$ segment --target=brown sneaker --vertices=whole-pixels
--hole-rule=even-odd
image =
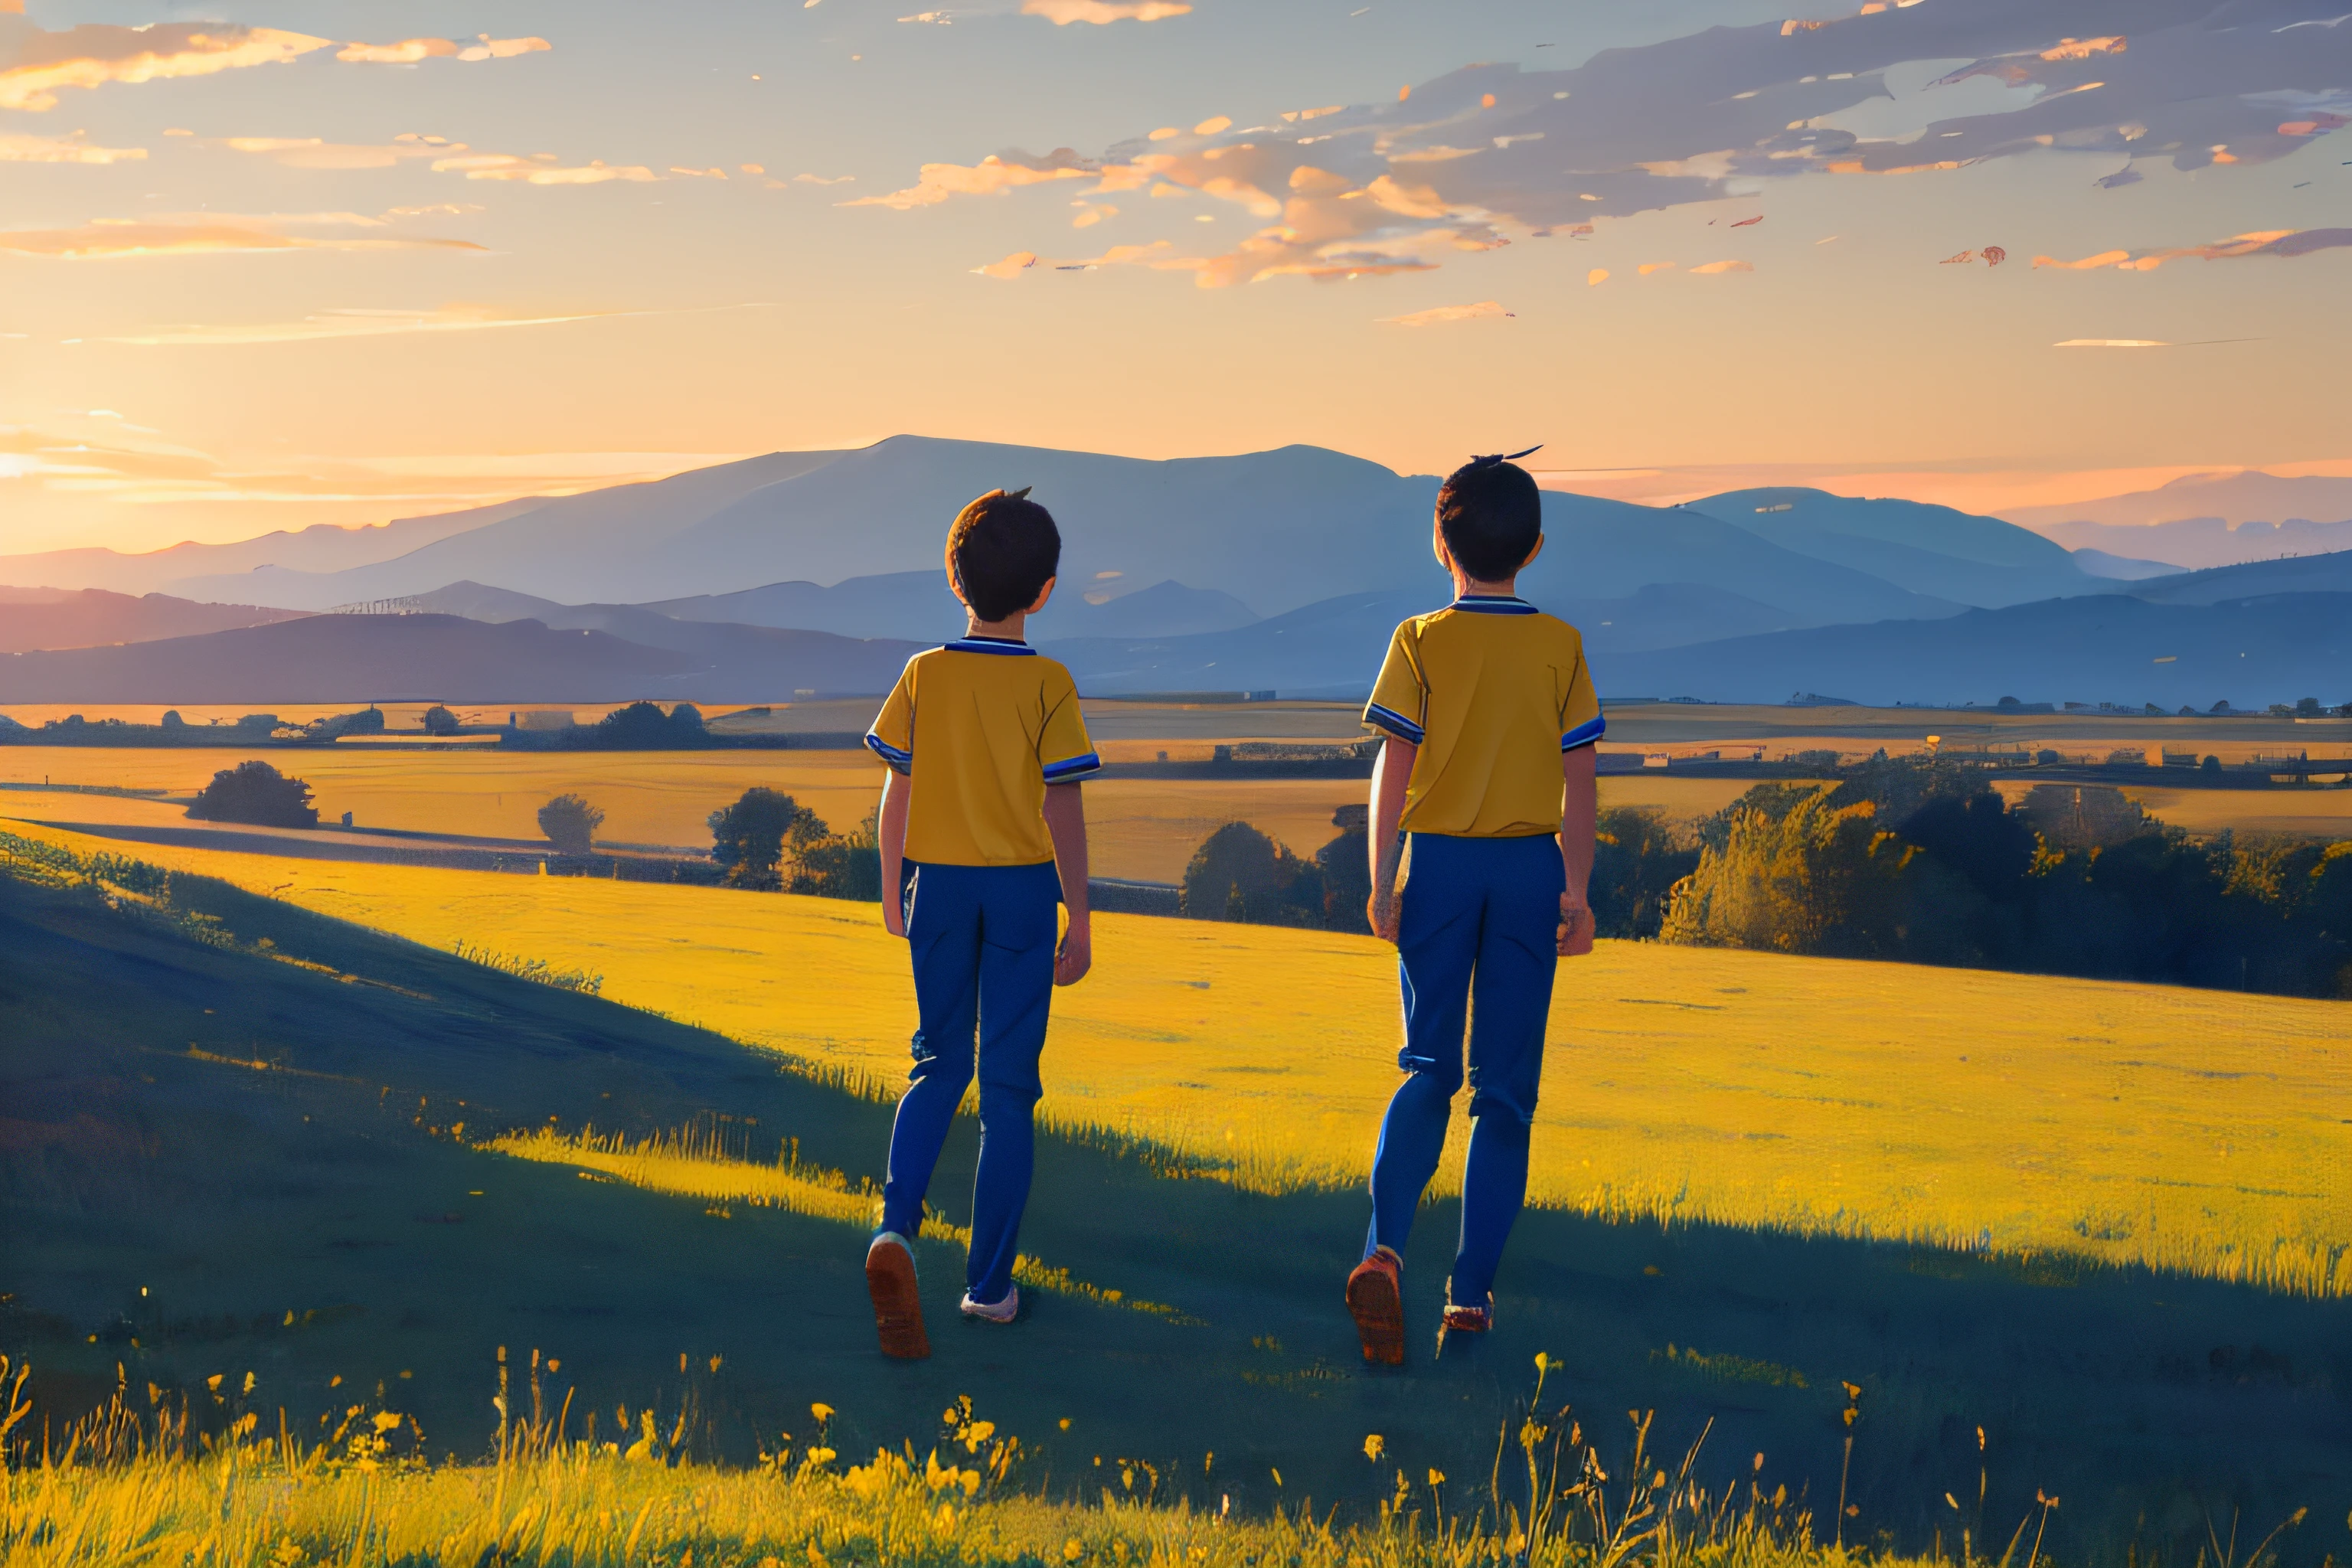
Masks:
[[[1439,1352],[1443,1353],[1449,1336],[1456,1334],[1484,1334],[1491,1331],[1493,1316],[1492,1297],[1485,1306],[1456,1305],[1451,1301],[1449,1287],[1449,1300],[1444,1310],[1438,1340]]]
[[[1381,1246],[1350,1273],[1346,1287],[1347,1304],[1359,1330],[1365,1361],[1372,1364],[1401,1365],[1404,1361],[1403,1321],[1400,1288],[1401,1261],[1391,1249]]]
[[[887,1357],[909,1360],[928,1359],[930,1352],[920,1310],[915,1267],[907,1240],[894,1232],[885,1232],[876,1237],[866,1258],[866,1271],[881,1351]]]

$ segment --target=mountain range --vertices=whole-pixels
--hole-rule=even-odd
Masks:
[[[1161,462],[903,436],[853,452],[777,453],[645,483],[487,510],[402,552],[341,565],[315,529],[248,543],[287,557],[173,584],[235,597],[234,605],[125,598],[88,643],[133,643],[0,659],[0,700],[297,700],[296,685],[327,701],[414,687],[476,703],[667,695],[728,702],[884,689],[908,651],[962,628],[937,555],[946,521],[974,492],[1030,482],[1064,523],[1063,585],[1029,631],[1097,694],[1242,689],[1356,697],[1396,621],[1442,602],[1445,584],[1428,552],[1433,480],[1313,447]],[[2181,645],[2133,700],[2172,700],[2170,680],[2234,681],[2196,705],[2306,695],[2335,679],[2326,615],[2352,621],[2352,552],[2182,573],[2160,563],[2068,549],[2017,523],[1918,503],[1768,487],[1658,509],[1561,492],[1544,493],[1546,551],[1521,577],[1521,593],[1582,627],[1605,691],[1745,698],[1883,686],[1888,699],[2125,697],[2108,640],[2152,628]],[[41,605],[0,603],[0,647],[56,647],[26,628],[71,595],[47,594]],[[2259,598],[2297,635],[2250,641],[2243,604]],[[404,614],[331,616],[257,628],[257,620],[356,603]],[[0,578],[59,558],[0,558]],[[372,533],[349,547],[372,555],[391,541]]]
[[[203,604],[153,593],[139,597],[95,589],[0,588],[0,654],[47,648],[79,648],[111,643],[139,642],[267,624],[298,617],[302,612],[241,605]]]
[[[2196,569],[2294,554],[2320,553],[2352,549],[2352,478],[2278,476],[2250,470],[2185,475],[2153,489],[2080,502],[2006,510],[2005,520],[2037,531],[2070,550],[2106,552]]]

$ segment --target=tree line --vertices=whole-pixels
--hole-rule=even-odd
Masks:
[[[1990,787],[1981,768],[1930,758],[1886,758],[1883,753],[1829,780],[1762,784],[1686,832],[1652,807],[1602,811],[1590,896],[1601,936],[1787,952],[2352,998],[2352,843],[2224,834],[2203,839],[2150,818],[2112,785],[2037,784],[2013,805]],[[1306,858],[1244,823],[1224,825],[1203,842],[1184,872],[1181,907],[1188,917],[1361,931],[1368,881],[1361,807],[1342,810],[1336,837]]]

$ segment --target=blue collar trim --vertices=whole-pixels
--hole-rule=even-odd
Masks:
[[[1474,613],[1503,615],[1530,615],[1538,613],[1536,606],[1517,596],[1490,595],[1465,595],[1453,602],[1449,608]]]
[[[1004,656],[1034,656],[1036,650],[1023,640],[974,636],[964,637],[943,645],[944,650]]]

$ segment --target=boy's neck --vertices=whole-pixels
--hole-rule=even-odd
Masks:
[[[1497,581],[1483,581],[1472,578],[1456,565],[1450,569],[1457,599],[1467,597],[1516,597],[1516,575]]]
[[[1018,612],[999,621],[983,621],[967,608],[967,629],[965,636],[969,637],[985,637],[1013,641],[1024,640],[1026,612]]]

